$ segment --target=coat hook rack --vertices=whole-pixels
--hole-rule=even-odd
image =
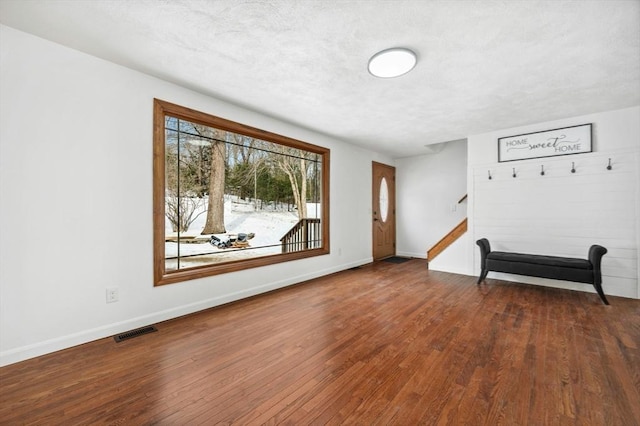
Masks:
[[[515,178],[517,177],[516,173],[515,168],[512,168],[513,172],[512,177]]]
[[[492,171],[488,170],[488,179],[491,180],[492,178],[491,172]]]
[[[610,157],[608,160],[607,170],[612,170],[611,159]]]
[[[541,170],[540,175],[543,176],[545,175],[544,166],[545,165],[541,165]]]
[[[576,171],[575,167],[575,163],[573,162],[572,161],[572,166],[571,173],[575,173]]]

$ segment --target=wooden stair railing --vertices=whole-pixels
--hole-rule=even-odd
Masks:
[[[303,218],[290,229],[280,240],[282,249],[282,253],[294,252],[309,249],[321,247],[321,238],[320,219],[316,218]]]
[[[454,228],[431,248],[427,252],[427,261],[431,261],[448,247],[467,231],[467,218],[466,218]]]

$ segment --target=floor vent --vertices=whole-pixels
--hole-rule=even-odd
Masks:
[[[136,337],[157,331],[157,328],[154,326],[148,326],[134,330],[133,330],[114,336],[114,341],[119,342]]]

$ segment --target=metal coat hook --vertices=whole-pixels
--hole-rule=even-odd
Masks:
[[[490,170],[488,170],[488,179],[491,180],[492,178]]]
[[[575,167],[575,163],[573,162],[572,161],[572,166],[571,173],[575,173],[576,171]]]
[[[513,173],[512,177],[515,178],[516,178],[517,175],[516,174],[515,168],[512,168],[513,172]]]
[[[611,159],[610,157],[608,160],[608,165],[607,168],[606,166],[607,170],[612,170]]]
[[[544,166],[545,165],[541,165],[541,170],[540,175],[543,176],[545,175]]]

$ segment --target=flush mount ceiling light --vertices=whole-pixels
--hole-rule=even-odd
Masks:
[[[369,60],[368,69],[371,74],[377,77],[386,78],[398,77],[407,73],[415,67],[417,60],[416,54],[411,50],[404,48],[390,48],[377,53]]]

